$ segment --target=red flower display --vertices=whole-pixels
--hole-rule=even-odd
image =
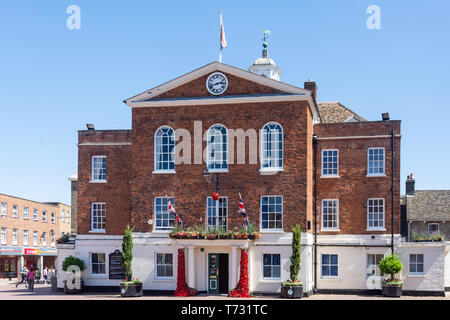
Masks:
[[[232,297],[249,298],[251,297],[249,289],[248,268],[248,255],[247,250],[243,249],[241,249],[240,269],[240,273],[239,282],[237,288],[233,290],[228,293],[228,297]]]
[[[198,293],[193,289],[188,287],[186,283],[185,268],[185,261],[184,250],[182,249],[178,249],[178,256],[177,277],[177,287],[175,291],[175,296],[178,297],[184,297],[196,295]]]
[[[220,196],[218,192],[214,192],[213,194],[212,192],[212,196],[213,200],[218,200]]]

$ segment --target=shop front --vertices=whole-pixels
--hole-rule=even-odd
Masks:
[[[53,248],[37,248],[15,247],[0,247],[0,279],[10,279],[17,278],[21,268],[25,266],[29,269],[42,269],[46,267],[50,268],[56,265],[57,250]]]

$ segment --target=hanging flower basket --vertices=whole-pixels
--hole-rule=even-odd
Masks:
[[[212,192],[212,196],[213,200],[218,200],[220,196],[218,192],[214,192],[213,194]]]

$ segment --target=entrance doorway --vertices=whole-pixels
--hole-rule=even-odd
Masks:
[[[0,257],[0,278],[17,278],[17,257]]]
[[[229,290],[228,286],[229,278],[229,263],[228,254],[216,253],[210,253],[208,256],[208,293],[215,294],[226,294]]]

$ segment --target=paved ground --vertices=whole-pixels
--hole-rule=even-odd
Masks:
[[[73,295],[66,295],[61,292],[52,292],[50,286],[41,284],[35,286],[35,290],[32,292],[28,291],[23,284],[16,288],[15,286],[15,282],[0,282],[0,301],[3,300],[84,300],[88,299],[103,300],[126,300],[130,299],[137,300],[178,300],[181,298],[164,296],[148,296],[137,298],[129,298],[125,299],[114,293],[87,294]],[[385,300],[390,299],[379,296],[338,295],[321,294],[317,294],[303,300]],[[450,292],[446,292],[446,297],[418,297],[406,296],[399,298],[406,300],[450,300]],[[229,298],[224,295],[212,296],[203,295],[184,299],[190,300],[200,299],[204,300],[237,300],[234,298]],[[279,297],[261,296],[257,296],[256,299],[263,299],[272,300],[279,299]],[[393,300],[399,300],[397,297]]]

